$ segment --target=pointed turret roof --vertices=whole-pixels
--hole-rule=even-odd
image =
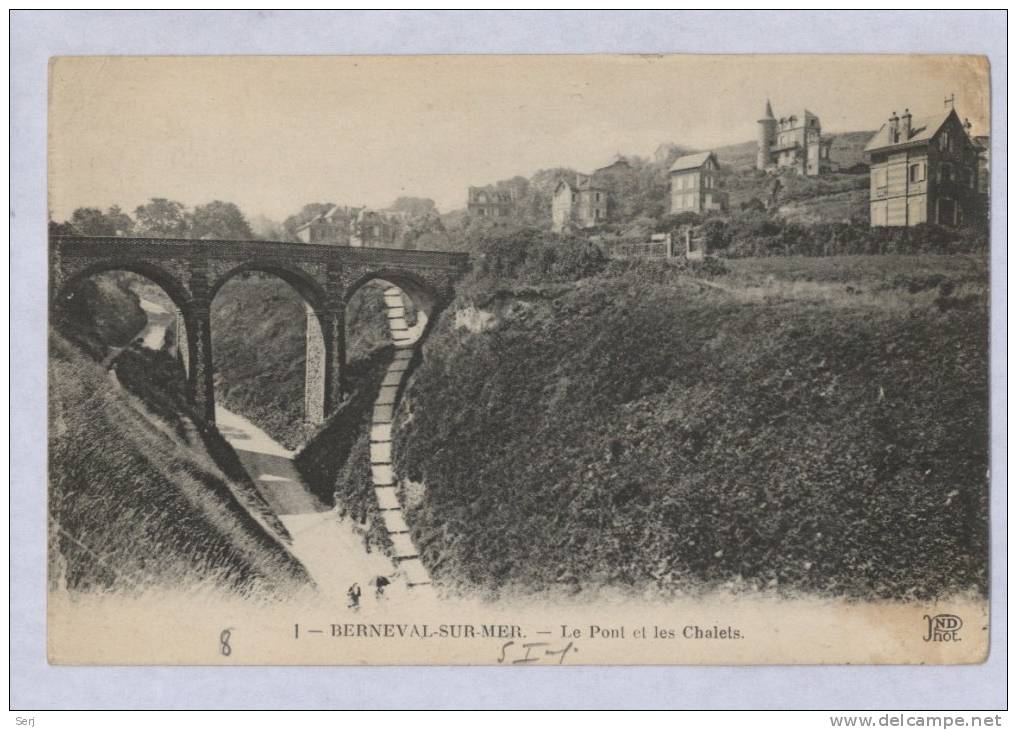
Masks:
[[[771,104],[769,99],[767,97],[763,119],[774,119],[774,116],[772,110]]]

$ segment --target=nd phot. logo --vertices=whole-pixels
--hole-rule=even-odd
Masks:
[[[936,642],[956,642],[961,640],[958,633],[963,624],[961,618],[955,615],[949,614],[938,614],[934,616],[925,615],[923,618],[926,622],[926,633],[922,640],[927,642],[931,641]]]

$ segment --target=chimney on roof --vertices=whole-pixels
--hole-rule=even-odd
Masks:
[[[904,115],[901,116],[900,121],[900,131],[902,140],[906,142],[910,138],[912,126],[912,116],[909,110],[906,107]]]
[[[888,121],[889,137],[891,143],[896,143],[900,140],[899,129],[899,118],[896,113],[896,111],[893,111],[891,116]]]

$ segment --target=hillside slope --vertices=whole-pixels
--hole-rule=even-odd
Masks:
[[[185,590],[223,591],[261,598],[283,598],[310,584],[304,569],[283,546],[288,535],[256,508],[259,497],[234,473],[229,446],[212,432],[202,433],[182,409],[182,384],[178,394],[165,386],[177,364],[166,354],[126,351],[116,363],[123,388],[94,360],[55,331],[50,339],[50,585],[53,590],[134,592],[157,587]]]
[[[582,590],[607,585],[662,592],[693,591],[713,585],[852,596],[921,597],[985,588],[987,501],[987,321],[984,260],[927,256],[927,267],[946,272],[926,286],[907,274],[916,258],[871,256],[859,270],[848,256],[807,262],[813,284],[739,290],[743,280],[702,282],[655,266],[589,278],[573,284],[513,285],[473,282],[435,329],[403,405],[395,443],[398,474],[408,482],[402,496],[414,537],[435,580],[452,589],[499,591]],[[947,287],[954,270],[968,278]]]
[[[864,162],[864,146],[873,135],[875,131],[859,131],[824,135],[832,140],[830,159],[842,170]],[[758,146],[756,140],[713,148],[722,163],[736,169],[752,169],[755,165]]]

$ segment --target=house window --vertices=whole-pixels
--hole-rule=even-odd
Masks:
[[[924,163],[915,163],[909,166],[909,181],[913,183],[922,182],[925,178],[925,174]]]
[[[948,163],[942,163],[940,170],[940,182],[953,182],[953,173],[952,166]]]
[[[601,192],[600,194],[599,192],[595,194],[595,200],[598,202],[602,201],[601,200]]]
[[[945,151],[950,150],[950,139],[948,134],[944,132],[939,140],[939,144],[940,150]]]

